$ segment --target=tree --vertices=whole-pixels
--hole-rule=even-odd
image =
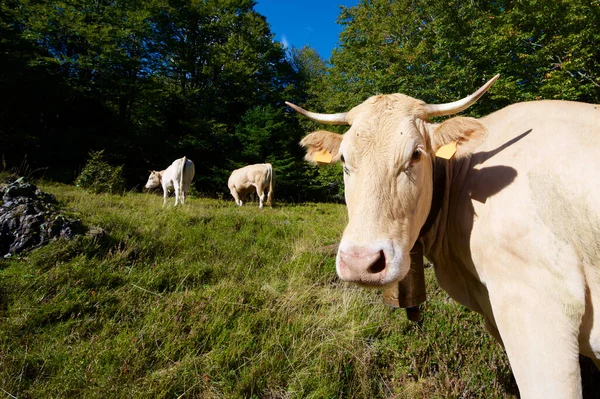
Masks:
[[[254,1],[246,0],[208,0],[204,1],[162,1],[154,5],[151,22],[155,32],[149,47],[159,60],[155,79],[161,83],[162,91],[159,95],[160,106],[156,107],[153,102],[145,105],[143,115],[153,114],[153,126],[146,126],[143,135],[156,146],[169,146],[168,154],[176,152],[181,156],[185,153],[199,165],[196,180],[202,191],[216,193],[225,191],[228,172],[233,164],[239,164],[242,159],[239,147],[235,148],[235,130],[240,121],[249,110],[269,104],[281,103],[281,94],[292,78],[291,69],[281,45],[275,42],[264,17],[253,11]]]
[[[543,97],[598,102],[598,73],[597,66],[600,12],[597,2],[590,1],[566,0],[553,2],[537,1],[507,1],[491,2],[467,0],[442,1],[378,0],[364,0],[355,7],[343,9],[339,21],[346,27],[340,36],[341,48],[332,55],[328,98],[336,97],[350,107],[364,100],[367,96],[377,93],[401,92],[431,102],[445,102],[467,95],[496,73],[501,73],[501,78],[492,88],[488,97],[495,102],[478,103],[470,112],[476,116],[513,102]]]
[[[286,81],[289,69],[282,46],[275,42],[264,17],[253,10],[255,2],[251,0],[207,0],[194,2],[182,1],[167,1],[155,9],[153,20],[157,34],[152,46],[153,51],[162,55],[161,74],[185,96],[192,96],[197,102],[203,115],[210,118],[237,122],[247,109],[258,103],[265,104],[277,99],[276,92]]]
[[[292,48],[291,53],[291,61],[296,73],[296,96],[291,101],[318,112],[339,112],[344,105],[339,103],[337,96],[328,96],[333,91],[328,88],[329,76],[330,72],[328,63],[324,61],[314,49],[307,46],[300,49]],[[343,183],[342,168],[336,164],[322,167],[304,163],[298,169],[300,176],[296,179],[301,182],[296,189],[304,191],[305,198],[333,201],[343,201]],[[324,128],[323,126],[295,113],[294,114],[302,131],[302,136],[309,132]],[[343,133],[348,127],[341,127],[329,126],[328,130]],[[295,142],[300,141],[301,137]]]

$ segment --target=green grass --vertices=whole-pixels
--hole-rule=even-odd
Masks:
[[[185,208],[162,207],[161,196],[130,193],[123,196],[89,194],[72,186],[45,184],[40,188],[54,194],[88,226],[100,226],[107,234],[54,242],[19,258],[0,261],[0,397],[37,398],[440,398],[460,397],[513,398],[515,390],[506,357],[498,344],[485,332],[481,317],[452,302],[436,284],[432,269],[426,269],[428,301],[422,326],[407,321],[403,311],[394,311],[381,303],[381,294],[340,282],[335,273],[335,258],[324,247],[337,243],[347,220],[345,206],[332,204],[281,205],[260,210],[252,202],[239,209],[233,202],[191,198]]]

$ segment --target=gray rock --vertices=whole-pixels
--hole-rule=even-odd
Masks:
[[[0,187],[0,231],[0,257],[7,257],[44,244],[53,239],[60,238],[70,239],[79,234],[83,234],[85,230],[79,220],[71,219],[62,214],[54,196],[43,192],[34,185],[21,178],[9,184]]]

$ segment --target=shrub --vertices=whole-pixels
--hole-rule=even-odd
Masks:
[[[104,150],[99,151],[90,151],[88,160],[82,171],[75,181],[75,185],[93,193],[101,193],[122,194],[125,189],[125,180],[123,176],[123,166],[113,166],[107,163],[104,159]]]

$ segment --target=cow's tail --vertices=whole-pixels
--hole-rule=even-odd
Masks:
[[[182,159],[181,169],[179,175],[179,194],[180,202],[183,198],[183,194],[184,192],[183,187],[183,183],[185,168],[187,161],[187,159],[185,155]]]
[[[267,198],[266,205],[271,206],[273,206],[273,200],[274,188],[273,190],[275,176],[274,175],[273,169],[271,164],[266,164],[268,165],[269,185],[269,192]]]

